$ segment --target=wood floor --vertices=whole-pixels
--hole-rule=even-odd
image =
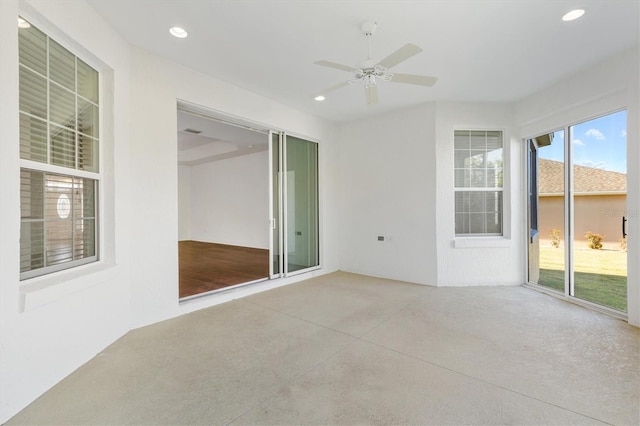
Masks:
[[[179,241],[179,297],[182,298],[243,283],[267,278],[269,271],[269,257],[268,250],[195,241]]]

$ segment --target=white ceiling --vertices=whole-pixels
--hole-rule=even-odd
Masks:
[[[435,100],[466,101],[514,101],[536,92],[573,73],[639,43],[639,0],[373,0],[367,1],[323,0],[87,0],[129,42],[185,65],[296,108],[338,122],[347,121],[418,103]],[[382,82],[379,86],[379,105],[365,106],[363,87],[355,84],[334,92],[322,104],[313,100],[312,95],[322,89],[350,79],[347,72],[314,65],[315,61],[322,59],[354,66],[366,58],[366,42],[358,27],[365,20],[376,20],[379,25],[373,40],[373,58],[380,60],[408,42],[421,46],[423,52],[392,69],[396,72],[436,76],[440,78],[433,88]],[[576,7],[586,8],[586,14],[576,22],[562,22],[561,15]],[[185,28],[190,36],[186,39],[177,39],[168,34],[168,28],[175,25]]]
[[[179,110],[177,114],[177,133],[178,163],[184,165],[195,165],[268,150],[268,134],[233,125],[227,124],[195,114]],[[201,132],[196,134],[185,130]]]

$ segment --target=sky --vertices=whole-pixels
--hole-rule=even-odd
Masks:
[[[615,113],[571,126],[571,136],[574,164],[617,172],[626,173],[626,110]],[[554,132],[554,138],[551,146],[540,148],[538,157],[562,162],[564,158],[564,131]]]

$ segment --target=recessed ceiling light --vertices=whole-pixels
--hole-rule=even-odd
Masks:
[[[188,35],[187,31],[180,27],[174,26],[169,29],[169,31],[174,37],[181,38],[186,38]]]
[[[31,26],[31,24],[22,18],[20,17],[18,17],[18,27],[21,28],[30,28]]]
[[[571,21],[579,18],[584,15],[585,11],[584,9],[575,9],[565,14],[562,18],[563,21]]]
[[[319,95],[314,98],[317,101],[324,101],[325,99],[325,97],[321,95]]]

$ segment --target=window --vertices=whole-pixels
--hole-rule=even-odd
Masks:
[[[19,33],[19,89],[21,174],[20,185],[21,207],[20,268],[22,280],[97,260],[97,196],[100,178],[99,167],[99,123],[98,72],[57,42],[35,27],[21,18]]]
[[[455,205],[455,231],[457,236],[472,235],[502,235],[503,197],[503,144],[501,131],[467,130],[459,130],[454,132],[454,165]]]

